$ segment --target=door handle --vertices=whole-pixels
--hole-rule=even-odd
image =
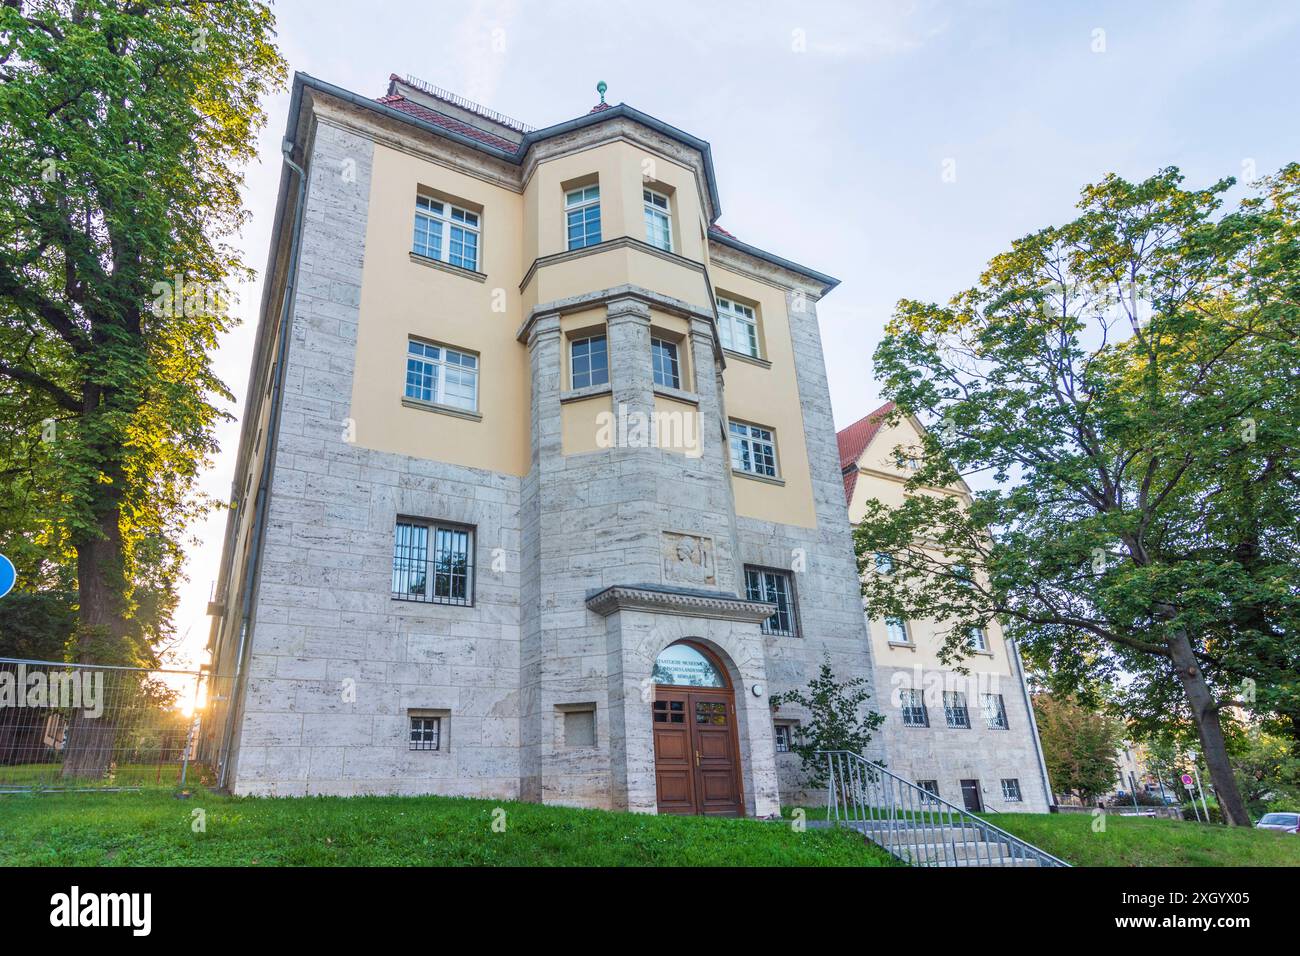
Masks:
[[[698,768],[700,765],[700,753],[697,748],[694,753],[695,753],[695,763]]]

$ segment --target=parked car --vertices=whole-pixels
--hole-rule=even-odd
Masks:
[[[1270,830],[1300,834],[1300,813],[1290,812],[1271,812],[1266,814],[1256,823],[1256,828]]]

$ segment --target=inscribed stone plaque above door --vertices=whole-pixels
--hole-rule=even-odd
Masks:
[[[708,537],[672,532],[664,532],[662,547],[664,582],[700,586],[716,586],[716,569],[713,540]]]

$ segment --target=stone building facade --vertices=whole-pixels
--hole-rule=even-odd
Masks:
[[[787,748],[802,714],[770,705],[773,694],[804,685],[825,656],[840,677],[874,677],[852,550],[815,306],[837,281],[736,239],[715,225],[721,207],[708,143],[624,105],[599,104],[589,114],[538,131],[424,84],[392,78],[387,95],[373,100],[299,74],[294,83],[282,180],[210,642],[212,671],[234,677],[234,692],[213,704],[204,744],[226,787],[247,794],[445,793],[622,809],[766,816],[802,794],[798,761]]]
[[[890,769],[956,805],[971,809],[1010,812],[1045,812],[1053,802],[1019,654],[995,621],[974,636],[963,674],[939,659],[938,651],[946,635],[933,620],[869,620],[879,711],[886,716],[880,731]],[[889,505],[901,504],[908,473],[905,463],[921,452],[921,424],[912,417],[898,415],[890,402],[838,433],[844,493],[852,522],[861,521],[868,501],[874,499]],[[880,555],[866,573],[867,588],[873,576],[889,573],[889,556]],[[960,487],[927,489],[929,493],[954,495],[969,503],[970,491],[963,483]]]

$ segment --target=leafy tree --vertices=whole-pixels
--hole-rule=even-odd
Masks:
[[[774,708],[787,703],[803,707],[809,716],[801,723],[797,739],[792,740],[791,749],[799,755],[807,786],[815,791],[828,785],[825,751],[844,750],[863,755],[875,729],[884,721],[883,715],[863,707],[871,696],[866,678],[852,678],[841,683],[836,678],[827,655],[820,666],[818,675],[809,681],[806,690],[794,690],[772,695],[771,702]]]
[[[1082,706],[1074,698],[1049,694],[1037,694],[1032,701],[1049,778],[1057,792],[1075,794],[1086,804],[1096,797],[1111,791],[1118,777],[1117,752],[1122,743],[1123,726],[1116,720]]]
[[[1294,703],[1300,570],[1294,548],[1270,546],[1268,535],[1289,519],[1282,541],[1294,538],[1300,426],[1296,389],[1299,358],[1296,231],[1300,167],[1290,166],[1265,183],[1264,195],[1220,217],[1221,196],[1232,180],[1188,191],[1174,168],[1135,184],[1113,176],[1083,191],[1078,219],[1025,237],[992,261],[976,286],[942,305],[902,300],[874,357],[888,399],[931,423],[922,448],[895,454],[921,458],[901,507],[871,501],[854,537],[864,573],[876,551],[894,554],[894,574],[875,578],[865,593],[871,615],[932,618],[948,625],[944,658],[961,660],[968,630],[997,617],[1057,687],[1115,687],[1154,721],[1169,714],[1195,725],[1211,778],[1231,823],[1249,823],[1229,762],[1222,715],[1231,704],[1282,709]],[[953,497],[926,493],[974,474],[986,475],[1002,487],[978,493],[969,509]],[[1242,701],[1241,678],[1250,672],[1273,701]],[[1243,560],[1243,547],[1255,549],[1255,562]]]
[[[212,427],[223,415],[216,402],[231,397],[211,366],[210,353],[230,321],[222,289],[249,273],[228,241],[244,221],[239,166],[254,155],[256,132],[266,119],[259,101],[283,79],[283,64],[272,42],[274,20],[265,4],[251,0],[140,3],[135,0],[6,0],[0,11],[0,134],[6,160],[0,167],[0,408],[24,413],[5,427],[12,444],[0,457],[0,467],[18,492],[3,508],[5,545],[20,555],[26,590],[46,586],[52,578],[75,584],[78,616],[74,656],[103,663],[148,662],[174,604],[186,523],[206,507],[194,484],[215,450]],[[66,766],[69,773],[102,771],[81,738],[93,732],[85,724],[73,726]]]

